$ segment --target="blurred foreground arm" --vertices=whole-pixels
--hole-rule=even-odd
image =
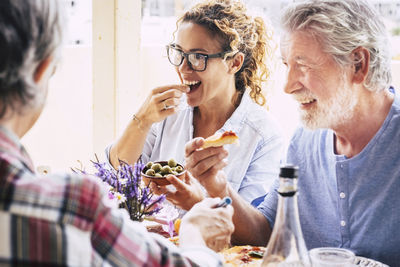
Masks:
[[[232,222],[233,208],[230,206],[216,208],[216,206],[220,201],[219,197],[212,199],[208,198],[193,206],[193,207],[183,218],[180,228],[180,245],[181,247],[197,245],[206,245],[215,251],[219,251],[230,244],[231,233],[235,230]]]

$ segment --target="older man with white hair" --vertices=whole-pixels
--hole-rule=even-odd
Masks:
[[[40,115],[46,99],[49,80],[55,70],[63,33],[58,0],[0,0],[0,266],[221,266],[220,257],[205,245],[217,250],[229,244],[230,234],[234,231],[231,219],[233,211],[231,207],[215,208],[220,199],[207,199],[195,206],[182,220],[180,231],[180,249],[159,235],[148,233],[142,224],[130,221],[127,213],[109,204],[105,188],[93,178],[73,174],[40,176],[34,173],[33,165],[19,139],[29,131]]]
[[[378,260],[393,266],[400,266],[400,196],[400,97],[390,85],[391,79],[389,43],[385,27],[381,19],[368,2],[361,0],[309,0],[289,5],[285,11],[282,20],[283,32],[281,44],[282,59],[287,68],[287,80],[284,90],[298,102],[301,116],[304,127],[298,129],[291,140],[286,161],[299,166],[299,192],[298,205],[302,230],[308,249],[328,246],[348,248],[358,255]],[[236,229],[233,237],[237,243],[267,244],[275,221],[278,197],[277,182],[256,210],[246,205],[225,182],[223,173],[219,171],[218,175],[209,175],[207,185],[214,187],[208,192],[218,192],[214,196],[230,195],[234,200],[234,221]],[[196,139],[187,145],[187,163],[206,169],[197,149],[202,145],[203,139]],[[201,151],[203,158],[206,152]]]

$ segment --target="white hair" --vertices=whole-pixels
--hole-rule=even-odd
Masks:
[[[34,73],[41,62],[50,56],[54,57],[58,55],[61,45],[63,37],[63,12],[62,14],[59,0],[1,0],[0,5],[0,99],[0,119],[4,116],[8,110],[21,112],[27,107],[37,106],[43,99],[34,81]]]
[[[363,86],[372,91],[378,91],[389,87],[392,80],[390,66],[391,61],[390,48],[387,32],[383,22],[372,6],[367,1],[361,0],[309,0],[288,6],[284,12],[282,18],[282,26],[284,30],[289,33],[296,31],[307,31],[316,37],[319,42],[323,45],[324,51],[332,55],[335,61],[341,66],[345,66],[351,64],[358,64],[350,56],[355,49],[359,47],[365,47],[370,53],[369,71]]]

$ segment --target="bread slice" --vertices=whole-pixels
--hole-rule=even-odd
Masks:
[[[205,139],[205,141],[202,147],[202,148],[215,147],[222,146],[228,144],[232,144],[236,143],[237,144],[239,139],[237,135],[232,131],[227,131],[223,133],[217,133]]]

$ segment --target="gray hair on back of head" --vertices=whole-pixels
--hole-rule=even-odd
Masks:
[[[341,66],[345,66],[349,64],[356,64],[350,56],[354,49],[361,47],[366,48],[370,54],[370,62],[368,75],[363,85],[371,91],[376,91],[388,88],[391,82],[391,56],[388,35],[384,24],[380,17],[374,9],[367,1],[361,0],[309,0],[288,6],[283,13],[281,20],[283,30],[289,33],[297,31],[305,31],[315,36],[322,45],[325,52],[331,54],[337,63]]]
[[[59,0],[0,0],[0,118],[3,118],[9,110],[16,112],[23,112],[25,108],[34,106],[43,99],[38,91],[34,81],[34,75],[36,70],[40,63],[47,58],[58,56],[63,37],[63,23],[64,19],[61,10],[61,4]]]

